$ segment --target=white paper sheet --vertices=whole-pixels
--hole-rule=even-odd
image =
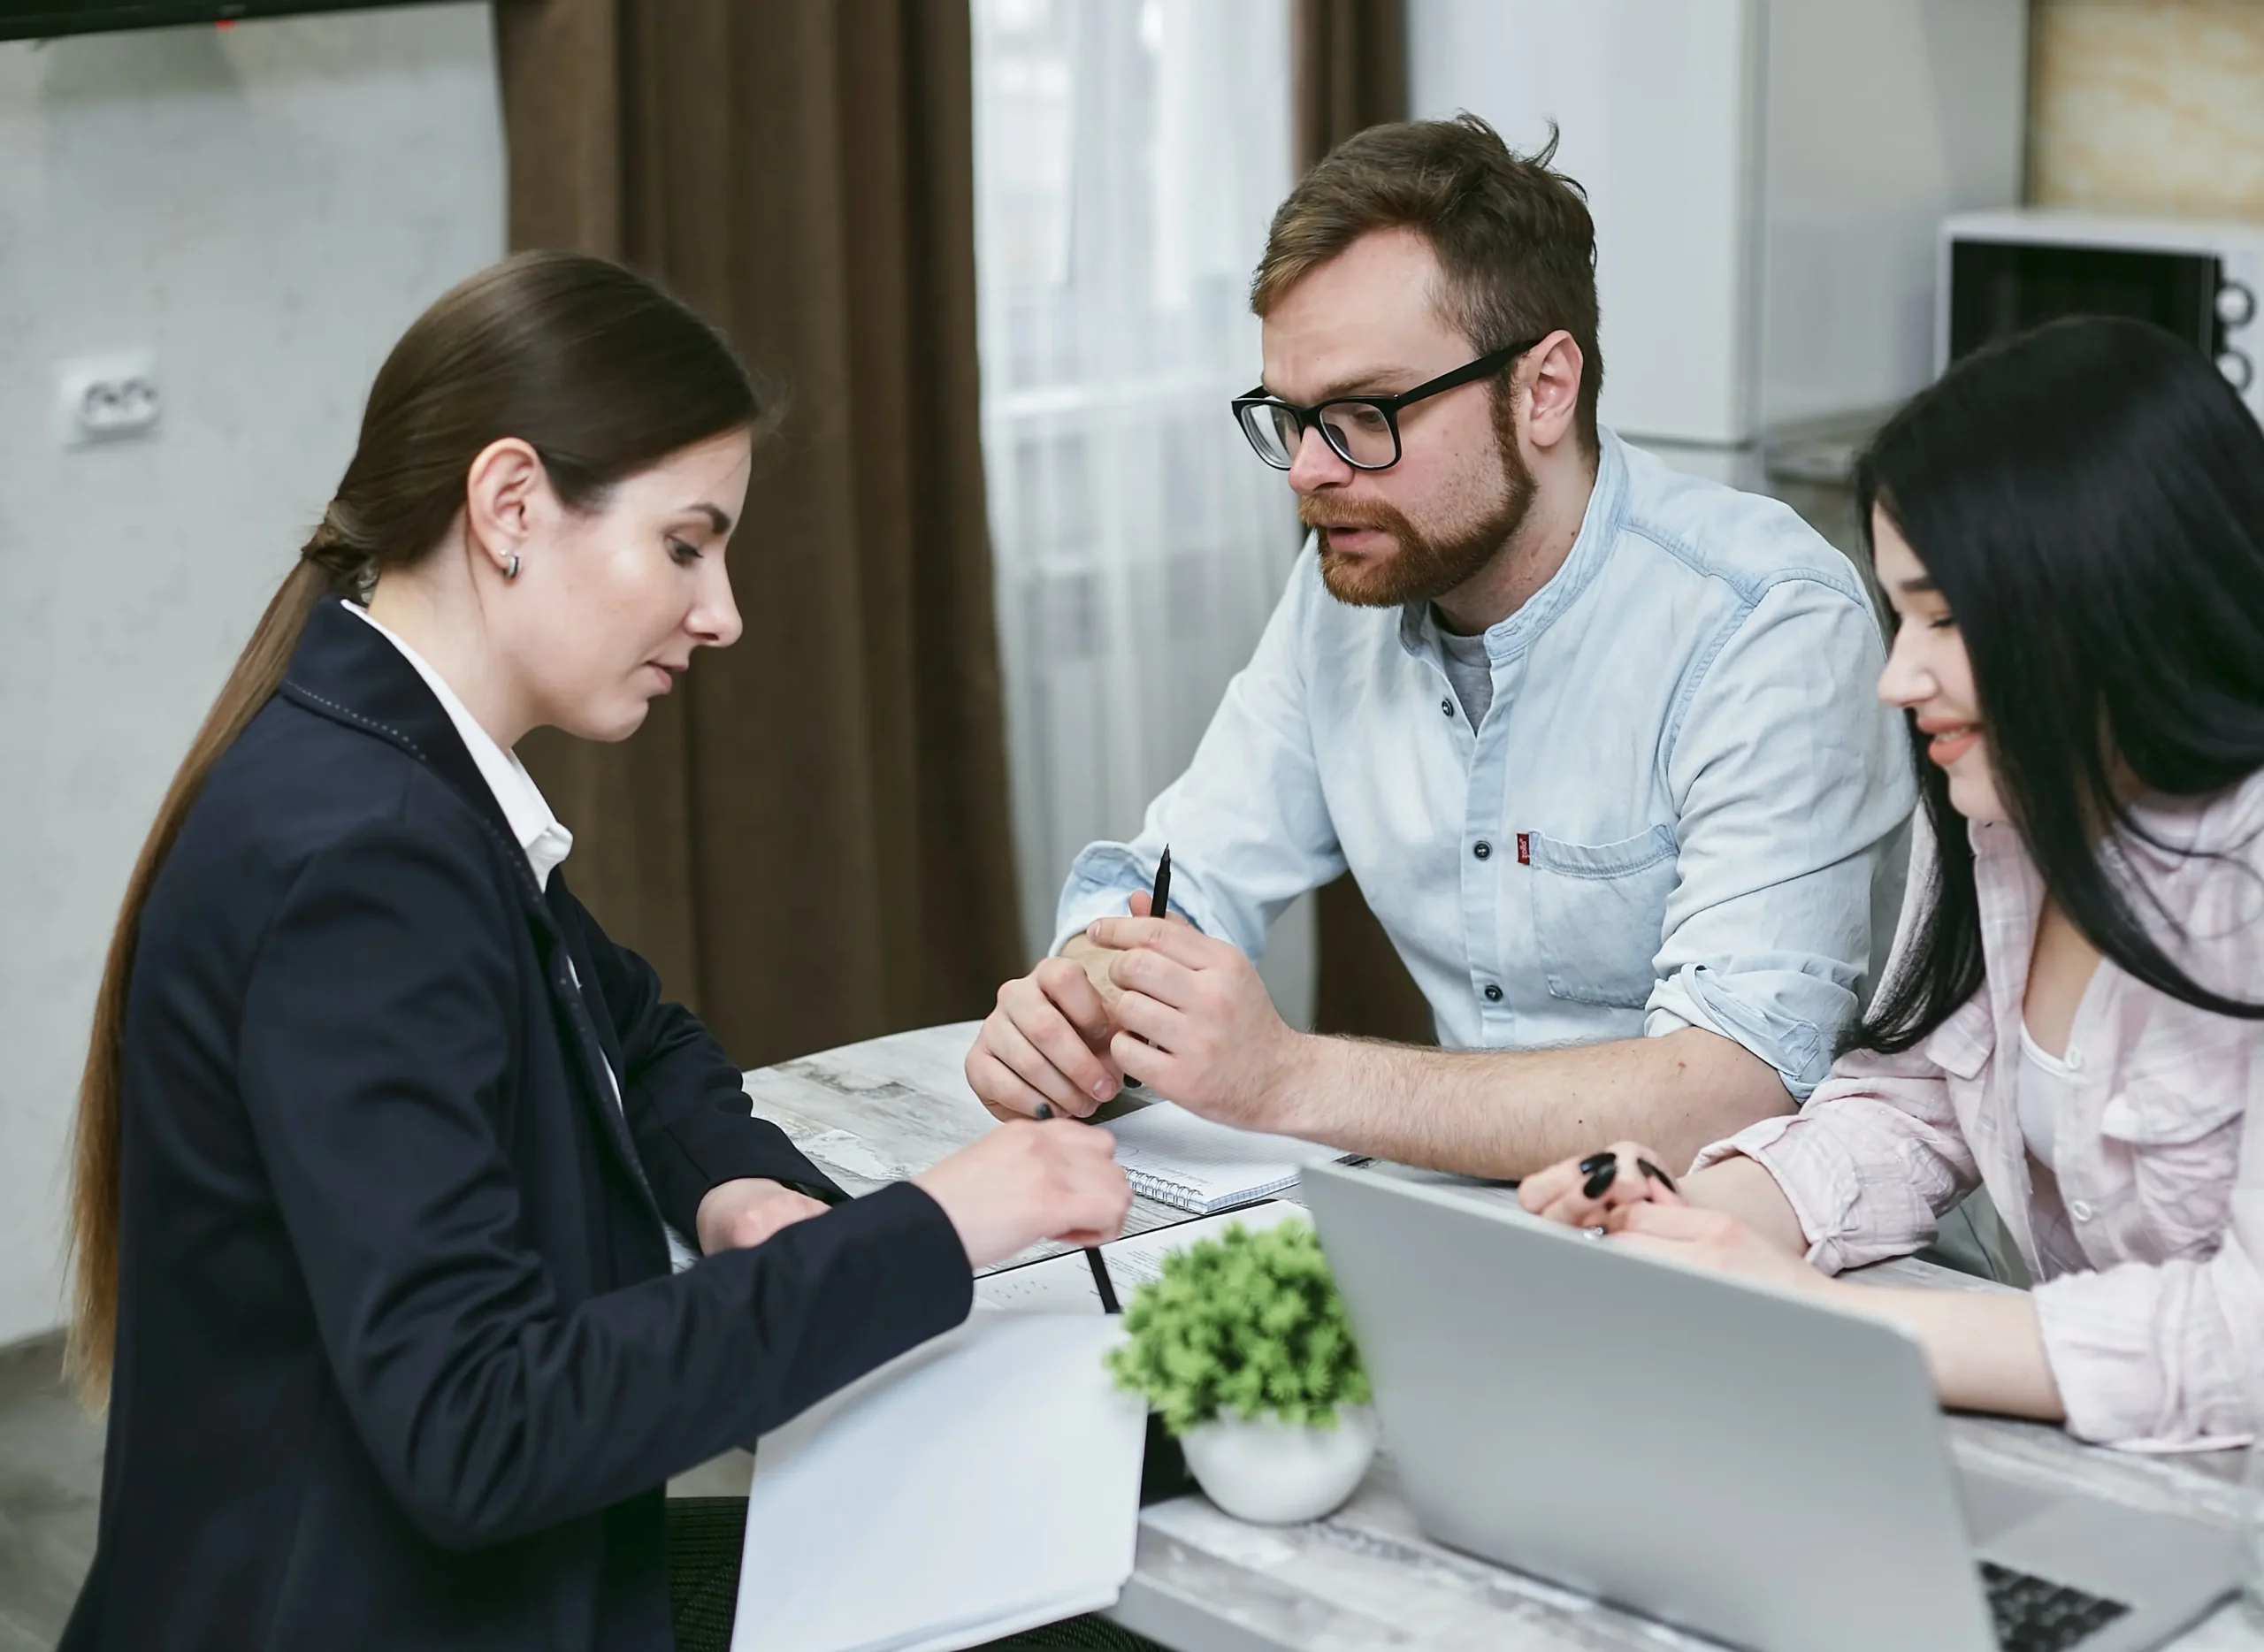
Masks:
[[[1165,1255],[1220,1235],[1236,1222],[1253,1231],[1266,1229],[1283,1220],[1304,1218],[1305,1212],[1296,1205],[1276,1200],[1120,1238],[1102,1247],[1104,1259],[1121,1302],[1128,1302],[1136,1287],[1159,1277]],[[977,1303],[1002,1309],[1044,1309],[1101,1313],[1101,1304],[1086,1258],[1075,1251],[980,1278],[975,1282]]]
[[[966,1325],[894,1361],[760,1441],[751,1494],[732,1652],[948,1652],[1113,1603],[1132,1569],[1145,1408],[1115,1388],[1101,1361],[1122,1335],[1120,1321],[1075,1312],[998,1312],[980,1304]]]

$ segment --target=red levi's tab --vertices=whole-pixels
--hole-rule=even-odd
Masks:
[[[1517,835],[1517,856],[1519,865],[1531,865],[1530,845],[1530,833],[1521,832]]]

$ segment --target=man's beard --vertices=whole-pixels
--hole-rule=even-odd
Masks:
[[[1379,501],[1349,501],[1321,493],[1300,497],[1299,517],[1305,526],[1319,531],[1320,569],[1326,587],[1336,600],[1353,606],[1383,608],[1432,601],[1469,582],[1499,554],[1529,513],[1537,485],[1517,447],[1513,416],[1506,398],[1494,420],[1504,483],[1500,499],[1480,519],[1450,538],[1434,539],[1419,532],[1397,508]],[[1362,527],[1389,534],[1396,547],[1381,557],[1356,559],[1332,550],[1326,528]]]

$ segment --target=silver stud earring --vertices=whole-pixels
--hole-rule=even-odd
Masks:
[[[515,580],[520,570],[521,560],[517,554],[510,555],[503,570],[503,577],[507,581]]]

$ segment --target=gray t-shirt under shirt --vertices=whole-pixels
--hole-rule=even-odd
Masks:
[[[1438,624],[1435,611],[1432,616],[1442,651],[1442,662],[1457,700],[1474,732],[1490,707],[1494,689],[1484,633],[1465,636],[1451,633]]]

